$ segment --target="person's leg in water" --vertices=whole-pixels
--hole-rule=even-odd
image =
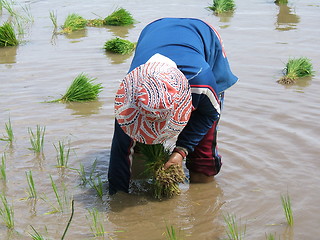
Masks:
[[[216,174],[218,174],[222,166],[221,157],[218,153],[217,140],[217,132],[219,120],[218,118],[213,124],[211,128],[200,142],[195,148],[193,152],[189,153],[187,160],[186,165],[189,170],[190,178],[190,183],[204,183],[213,181]],[[222,110],[223,103],[224,97],[224,93],[219,94],[220,104],[220,109]]]
[[[111,148],[109,168],[108,172],[109,190],[110,195],[114,194],[118,191],[129,192],[129,187],[131,175],[131,168],[135,142],[126,134],[124,132],[121,128],[115,119],[114,133]]]

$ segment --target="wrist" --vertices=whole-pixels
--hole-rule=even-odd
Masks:
[[[185,160],[188,154],[188,150],[187,149],[182,147],[176,146],[173,150],[173,152],[178,153],[182,156],[183,160]]]

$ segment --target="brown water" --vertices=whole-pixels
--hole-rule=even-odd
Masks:
[[[286,6],[279,7],[270,0],[236,0],[237,8],[233,15],[216,16],[206,9],[210,1],[180,0],[98,1],[50,1],[31,0],[16,2],[29,6],[34,22],[27,30],[20,47],[0,48],[0,135],[5,134],[4,126],[10,117],[16,139],[12,147],[8,147],[5,142],[0,142],[0,154],[6,153],[7,164],[7,182],[0,185],[8,200],[14,207],[15,231],[7,231],[5,224],[0,224],[0,239],[30,239],[31,225],[46,237],[52,239],[60,239],[70,215],[69,203],[62,213],[45,214],[52,210],[50,204],[57,205],[50,181],[50,174],[60,189],[63,182],[67,188],[66,197],[75,199],[75,213],[65,239],[93,239],[88,209],[96,208],[103,216],[106,239],[165,239],[166,226],[173,226],[183,239],[223,239],[227,238],[223,216],[229,213],[235,215],[242,226],[246,225],[245,239],[266,239],[265,234],[274,233],[282,239],[317,240],[320,234],[319,181],[320,131],[318,123],[320,119],[319,74],[320,59],[319,40],[320,5],[318,0],[293,0]],[[182,194],[170,200],[161,202],[152,200],[147,193],[119,194],[111,199],[105,191],[102,201],[90,187],[81,187],[78,173],[74,170],[56,168],[56,151],[53,145],[59,141],[70,142],[71,149],[69,167],[78,169],[81,162],[89,172],[93,163],[97,161],[96,173],[106,180],[113,126],[113,98],[119,82],[128,70],[132,56],[120,56],[104,53],[103,46],[106,40],[116,36],[124,37],[131,41],[136,41],[140,32],[145,25],[154,19],[167,16],[202,18],[217,28],[222,36],[232,69],[241,80],[227,92],[219,133],[219,145],[224,164],[221,172],[212,184],[182,185]],[[138,22],[131,28],[90,28],[68,36],[60,35],[52,37],[53,26],[48,11],[56,11],[60,26],[69,13],[77,13],[88,19],[109,15],[116,7],[126,7]],[[43,103],[55,99],[65,92],[73,79],[83,71],[105,86],[98,101],[78,104]],[[302,80],[296,85],[285,87],[276,82],[282,75],[282,70],[288,58],[303,56],[311,59],[316,72],[314,77]],[[36,125],[46,126],[44,156],[37,157],[30,149],[28,128],[35,130]],[[288,193],[291,198],[295,225],[289,229],[282,209],[280,196]],[[25,171],[32,171],[37,191],[40,196],[38,201],[25,200],[27,187]],[[8,17],[4,10],[0,18],[2,24]]]

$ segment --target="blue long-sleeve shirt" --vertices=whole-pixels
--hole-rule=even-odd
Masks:
[[[214,29],[204,22],[198,19],[188,18],[164,18],[155,21],[146,26],[141,33],[138,41],[134,57],[130,67],[129,72],[135,68],[147,62],[154,54],[159,53],[173,60],[189,81],[191,87],[192,97],[192,103],[195,110],[192,113],[188,124],[178,136],[177,145],[186,148],[191,152],[203,137],[212,126],[213,122],[219,118],[220,112],[220,107],[217,95],[236,83],[238,79],[231,71],[223,47],[222,42],[218,33]]]

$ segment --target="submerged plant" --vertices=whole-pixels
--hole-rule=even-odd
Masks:
[[[36,128],[36,133],[33,132],[31,128],[28,128],[28,130],[30,137],[30,142],[32,147],[28,149],[35,151],[33,152],[39,153],[43,151],[44,143],[45,127],[41,128],[38,124]]]
[[[26,176],[28,184],[28,191],[27,189],[28,194],[28,198],[32,198],[36,199],[37,198],[37,194],[33,178],[32,173],[31,171],[27,172],[26,171]]]
[[[220,13],[233,11],[235,9],[235,5],[234,0],[213,0],[213,5],[208,8],[210,9],[216,13],[216,14],[220,14]]]
[[[104,49],[107,51],[119,54],[123,54],[122,55],[131,53],[135,48],[135,44],[129,41],[130,40],[121,39],[117,37],[117,38],[112,39],[105,42]]]
[[[279,81],[278,79],[278,83],[285,84],[291,84],[295,83],[297,79],[303,77],[312,76],[314,72],[313,71],[313,67],[310,59],[303,57],[299,58],[293,58],[289,59],[284,70],[285,70],[285,74]]]
[[[288,194],[285,196],[281,196],[281,200],[283,208],[287,222],[289,226],[293,226],[294,221],[293,220],[293,215],[292,211],[291,204],[290,196]]]
[[[79,15],[74,13],[73,14],[69,14],[66,19],[63,26],[62,27],[62,32],[60,33],[70,33],[74,31],[81,30],[85,28],[88,21]]]
[[[102,91],[102,88],[101,83],[97,84],[92,83],[96,79],[94,78],[90,78],[86,75],[82,73],[76,77],[70,86],[65,94],[59,99],[50,102],[77,102],[92,101],[97,99],[98,98],[98,94]]]
[[[7,135],[8,136],[3,136],[3,138],[0,138],[1,141],[6,141],[10,143],[11,145],[13,142],[14,136],[11,122],[10,117],[8,123],[5,123],[5,127]]]
[[[10,23],[6,22],[8,23],[4,23],[1,27],[0,25],[0,47],[13,46],[15,46],[19,44],[19,42],[17,39],[16,34],[13,27]]]
[[[69,146],[66,150],[66,145],[61,141],[59,141],[58,144],[58,146],[54,145],[55,148],[57,152],[57,167],[67,167],[68,162],[70,153],[70,148]]]
[[[0,179],[3,179],[1,180],[6,181],[6,155],[4,152],[1,158],[0,174]]]
[[[180,194],[179,183],[183,183],[186,178],[182,167],[176,164],[171,165],[168,169],[164,169],[164,165],[168,160],[170,156],[170,151],[161,144],[150,145],[140,143],[138,146],[142,154],[145,156],[146,168],[147,173],[151,175],[154,189],[154,196],[156,199],[169,198],[174,196]]]
[[[134,23],[134,20],[132,16],[128,11],[123,8],[120,8],[116,10],[115,11],[104,19],[104,24],[107,25],[120,26],[129,25]]]
[[[14,212],[13,207],[8,204],[7,199],[5,195],[0,194],[0,198],[2,203],[2,207],[0,207],[0,215],[3,221],[8,229],[13,229],[14,227]]]
[[[226,231],[228,238],[228,240],[242,240],[245,234],[246,230],[246,226],[243,227],[240,222],[240,225],[237,223],[235,215],[226,214],[228,215],[224,216],[224,220],[227,226],[226,227]]]

